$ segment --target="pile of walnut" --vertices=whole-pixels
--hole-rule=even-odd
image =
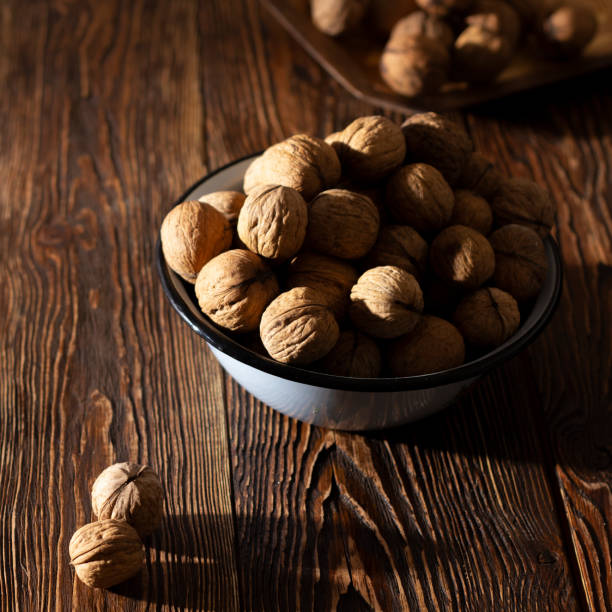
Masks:
[[[69,544],[71,562],[79,579],[90,587],[107,588],[128,579],[141,569],[144,559],[142,539],[158,528],[161,521],[163,490],[158,476],[150,467],[131,463],[117,463],[106,468],[95,481],[92,488],[92,509],[98,520],[83,526],[74,533]]]
[[[162,248],[168,265],[194,286],[201,310],[217,325],[242,335],[244,344],[283,363],[302,366],[336,375],[362,377],[418,375],[451,368],[463,364],[467,345],[469,357],[503,344],[520,327],[519,303],[528,303],[538,294],[548,270],[544,242],[553,222],[553,209],[547,192],[532,181],[521,178],[504,179],[492,164],[475,151],[465,130],[439,114],[415,114],[400,126],[381,116],[361,117],[324,140],[300,134],[272,146],[252,162],[244,177],[244,193],[218,192],[178,205],[166,216],[161,229]]]
[[[311,17],[317,28],[329,35],[336,36],[350,31],[363,22],[388,37],[380,62],[381,76],[394,91],[410,97],[437,92],[447,81],[482,83],[490,82],[509,64],[523,41],[538,53],[550,58],[565,59],[579,55],[594,36],[597,28],[597,20],[594,13],[577,0],[572,3],[554,0],[407,0],[396,2],[385,0],[311,0]]]

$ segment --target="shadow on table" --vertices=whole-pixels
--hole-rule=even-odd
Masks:
[[[232,517],[209,515],[178,515],[165,517],[160,534],[149,543],[150,548],[157,550],[159,559],[148,566],[149,575],[141,577],[140,589],[137,578],[112,589],[118,594],[147,602],[152,605],[165,605],[194,610],[209,609],[234,609],[231,593],[237,598],[240,588],[247,601],[234,603],[255,610],[286,609],[329,609],[340,593],[336,609],[355,612],[372,609],[354,586],[366,578],[382,585],[398,563],[407,577],[405,548],[435,550],[441,554],[449,544],[441,539],[437,543],[417,532],[405,533],[393,523],[381,520],[374,530],[370,525],[353,520],[348,525],[341,525],[343,513],[347,511],[337,490],[329,495],[321,519],[300,517],[247,515],[237,518],[237,551],[231,538]],[[361,554],[352,554],[348,571],[346,555],[346,539],[349,535],[353,541],[361,542]],[[221,541],[225,541],[224,551],[217,550]],[[421,559],[414,561],[423,572]]]
[[[532,345],[514,358],[486,375],[471,389],[445,410],[426,419],[393,429],[367,432],[362,434],[371,440],[395,444],[405,444],[424,453],[442,451],[458,453],[466,457],[491,457],[538,464],[549,463],[592,471],[612,468],[612,454],[609,450],[609,442],[612,437],[612,422],[609,416],[610,399],[608,370],[605,366],[610,357],[610,330],[612,326],[612,266],[600,263],[594,266],[565,266],[563,291],[558,309],[548,325]]]
[[[231,516],[202,515],[181,515],[164,516],[161,528],[144,542],[148,550],[146,569],[136,576],[110,589],[114,593],[121,596],[159,606],[164,605],[188,610],[219,609],[212,605],[237,592],[237,579],[234,562],[233,520]]]
[[[595,127],[598,135],[609,134],[612,129],[612,122],[590,125],[586,111],[597,108],[603,108],[605,104],[609,104],[612,97],[612,69],[606,68],[598,71],[556,83],[528,90],[467,109],[471,114],[481,118],[525,126],[539,133],[554,135],[559,135],[558,117],[563,116],[564,110],[576,117],[576,108],[585,108],[585,120],[575,120],[572,124],[572,135],[579,140],[593,137]]]

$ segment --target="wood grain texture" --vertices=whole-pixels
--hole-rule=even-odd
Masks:
[[[297,47],[255,0],[94,2],[70,0],[0,3],[0,192],[0,517],[0,607],[7,610],[422,610],[605,610],[611,599],[610,551],[612,302],[610,176],[612,90],[608,73],[522,96],[461,115],[480,150],[494,158],[507,173],[534,177],[549,187],[558,204],[557,231],[567,269],[560,312],[532,348],[486,378],[446,412],[418,424],[383,433],[349,434],[322,430],[290,420],[263,406],[225,376],[202,342],[186,328],[165,301],[153,267],[153,248],[161,219],[177,195],[206,172],[301,130],[324,136],[357,116],[378,111],[352,99]],[[167,490],[163,528],[148,540],[146,566],[137,577],[109,591],[91,590],[77,581],[68,563],[68,542],[75,528],[92,519],[88,490],[98,472],[110,462],[126,459],[150,463],[159,472]]]
[[[562,519],[573,549],[578,580],[584,595],[584,606],[593,610],[608,610],[612,604],[612,561],[611,548],[612,496],[612,393],[610,387],[612,370],[612,228],[610,163],[612,89],[607,73],[511,100],[490,110],[496,117],[470,123],[478,144],[496,154],[506,168],[516,168],[516,173],[532,177],[548,186],[557,207],[556,232],[562,251],[565,268],[565,280],[559,312],[538,345],[540,350],[528,352],[542,406],[538,418],[559,500],[563,508]]]
[[[191,180],[205,171],[197,6],[190,2],[14,3],[1,5],[3,51],[0,72],[10,87],[2,97],[2,268],[0,272],[2,327],[0,355],[1,457],[0,490],[7,492],[0,507],[2,603],[12,610],[146,609],[151,601],[169,608],[239,609],[222,373],[197,338],[185,333],[179,320],[166,308],[152,262],[155,237],[168,202]],[[74,529],[92,519],[89,489],[100,469],[117,460],[148,462],[159,472],[166,490],[163,528],[150,539],[145,570],[133,580],[113,591],[91,590],[76,580],[68,562],[67,545]]]

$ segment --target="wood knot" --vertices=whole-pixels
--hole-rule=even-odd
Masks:
[[[553,564],[557,562],[557,556],[550,551],[546,550],[540,551],[537,555],[537,560],[538,564],[542,564],[546,565]]]

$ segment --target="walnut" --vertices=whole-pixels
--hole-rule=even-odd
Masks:
[[[196,201],[187,201],[176,206],[167,214],[163,221],[160,232],[162,249],[167,265],[175,272],[187,281],[194,283],[199,271],[208,261],[231,245],[232,235],[230,224],[224,216],[209,204]]]
[[[345,259],[352,259],[361,257],[367,253],[375,243],[379,227],[379,213],[373,202],[367,197],[350,191],[339,189],[332,189],[320,193],[309,205],[309,219],[306,238],[306,244],[312,249],[321,253]]]
[[[388,348],[387,359],[391,372],[395,376],[413,376],[432,373],[453,368],[463,364],[465,357],[465,347],[463,338],[455,326],[443,319],[433,316],[423,315],[417,326],[409,333],[393,341]]]
[[[486,347],[495,347],[500,345],[513,335],[520,325],[520,315],[517,303],[511,295],[499,289],[487,287],[476,291],[465,297],[459,304],[454,314],[453,321],[467,342],[477,346]]]
[[[400,268],[393,266],[380,266],[368,270],[360,277],[351,291],[349,313],[351,320],[357,328],[376,338],[394,338],[409,332],[415,327],[419,320],[423,309],[423,296],[419,284],[413,275]]]
[[[485,199],[469,190],[458,189],[454,191],[455,199],[455,204],[450,222],[453,225],[462,225],[470,227],[485,235],[489,233],[492,227],[493,219],[491,208]]]
[[[473,152],[468,158],[458,182],[459,187],[470,190],[490,201],[495,196],[499,190],[503,180],[502,176],[492,162],[478,152]]]
[[[448,50],[452,46],[454,39],[454,34],[452,28],[447,22],[440,18],[423,11],[415,11],[400,19],[394,26],[390,35],[391,40],[395,37],[403,38],[406,37],[425,37],[435,39],[443,44]]]
[[[383,116],[366,116],[354,120],[341,132],[326,139],[335,149],[341,162],[343,171],[354,180],[361,182],[378,182],[402,164],[406,151],[404,138],[400,126]]]
[[[342,181],[338,186],[338,188],[347,190],[369,198],[374,203],[378,210],[382,224],[383,217],[386,213],[384,201],[385,195],[385,181],[375,185],[367,185],[360,184],[350,181]]]
[[[138,533],[141,537],[145,537],[160,526],[162,511],[163,489],[159,477],[149,466],[125,462],[113,464],[102,471],[93,484],[91,495],[93,513],[101,520],[110,518],[128,522]]]
[[[496,286],[509,293],[518,301],[524,301],[535,297],[539,292],[545,279],[548,265],[545,247],[541,239],[535,231],[525,226],[511,224],[502,227],[494,232],[489,239],[495,253],[496,263],[493,281]]]
[[[462,172],[466,162],[473,149],[473,143],[463,127],[441,115],[431,112],[412,115],[401,125],[406,141],[408,159],[429,164],[439,170],[450,184],[455,184]]]
[[[379,65],[381,77],[390,88],[404,96],[413,97],[437,92],[448,79],[450,64],[450,56],[448,51],[441,41],[423,36],[397,36],[389,40],[383,51]]]
[[[470,6],[472,0],[416,0],[416,4],[423,10],[434,15],[443,17],[455,13],[461,13],[466,11]]]
[[[509,4],[501,0],[476,0],[470,8],[470,14],[466,17],[465,22],[470,26],[478,26],[490,33],[504,36],[514,50],[521,34],[521,22],[520,17],[516,10]]]
[[[447,225],[451,217],[454,204],[454,193],[440,172],[434,167],[424,163],[416,163],[401,168],[392,175],[387,184],[386,197],[386,206],[392,218],[398,223],[412,226],[419,232],[423,234],[429,234],[439,230]]]
[[[69,554],[77,575],[81,581],[91,587],[106,588],[120,583],[137,573],[142,567],[144,560],[144,553],[141,541],[135,529],[126,522],[113,519],[107,519],[85,525],[76,531],[69,542]]]
[[[511,178],[504,181],[499,191],[491,204],[496,225],[500,226],[513,223],[527,226],[532,228],[543,238],[548,234],[552,226],[554,219],[553,207],[548,192],[543,188],[531,180],[523,178]]]
[[[232,226],[236,225],[240,210],[244,203],[246,197],[243,193],[236,191],[216,191],[200,197],[198,201],[207,203],[222,213]]]
[[[335,344],[339,336],[339,328],[332,312],[322,295],[309,287],[297,287],[282,293],[271,302],[264,312],[260,324],[260,333],[263,344],[271,357],[280,362],[293,365],[307,365],[325,356]]]
[[[460,225],[454,225],[443,230],[433,241],[430,248],[430,263],[435,274],[441,279],[458,287],[468,289],[474,289],[480,286],[493,275],[495,266],[495,258],[493,250],[489,242],[482,234],[471,228]]]
[[[331,36],[336,36],[345,33],[349,31],[360,22],[368,5],[368,0],[310,0],[311,19],[316,27],[321,31]]]
[[[308,220],[308,206],[300,193],[291,188],[280,185],[262,185],[252,189],[245,201],[238,219],[237,230],[240,240],[252,251],[271,260],[282,261],[289,259],[298,252],[304,242]]]
[[[389,225],[381,228],[376,243],[367,256],[366,263],[368,268],[387,265],[395,266],[403,269],[415,276],[417,280],[423,278],[427,264],[428,244],[411,226],[401,225]]]
[[[511,39],[504,34],[492,32],[479,25],[469,25],[458,36],[455,41],[453,51],[453,79],[470,83],[486,83],[496,78],[499,73],[508,65],[513,56],[514,50],[514,45]]]
[[[220,254],[202,268],[195,284],[195,293],[202,311],[220,326],[235,332],[247,332],[257,329],[264,309],[279,292],[278,283],[273,273],[258,255],[246,250],[234,249]]]
[[[321,370],[326,373],[341,376],[364,378],[373,378],[379,376],[381,369],[381,358],[380,351],[375,341],[364,334],[354,330],[346,330],[341,333],[337,342],[329,353],[318,364]]]
[[[288,288],[301,287],[309,287],[319,292],[324,298],[338,320],[342,319],[348,307],[350,291],[358,277],[356,270],[345,261],[324,255],[308,252],[301,252],[290,262],[286,284]]]
[[[339,181],[341,172],[340,162],[333,148],[321,139],[303,134],[298,134],[270,147],[247,168],[244,179],[244,190],[247,195],[257,186],[271,184],[283,185],[295,189],[308,201],[321,191],[333,186]]]
[[[552,56],[560,58],[569,58],[580,54],[593,38],[597,29],[597,17],[589,7],[582,5],[568,5],[559,6],[543,18],[538,29],[539,41],[545,52]]]
[[[370,7],[365,19],[366,23],[382,36],[387,36],[397,22],[402,18],[414,10],[416,6],[414,0],[370,0]]]

